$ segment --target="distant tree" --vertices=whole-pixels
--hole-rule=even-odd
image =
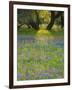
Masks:
[[[38,30],[39,28],[40,19],[39,18],[39,14],[37,10],[32,11],[35,13],[32,15],[32,19],[31,19],[29,24],[35,29]]]
[[[39,15],[37,10],[28,10],[24,9],[26,10],[22,9],[18,9],[18,30],[22,25],[26,24],[28,27],[29,29],[31,27],[37,30],[39,29]]]
[[[51,30],[51,29],[54,24],[57,18],[58,19],[60,17],[61,17],[60,22],[61,20],[61,25],[63,28],[64,24],[64,16],[62,11],[51,11],[51,18],[50,22],[47,27],[47,30]]]

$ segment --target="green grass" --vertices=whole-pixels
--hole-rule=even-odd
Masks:
[[[26,28],[20,28],[19,32],[18,30],[18,35],[23,36],[23,35],[26,36],[34,36],[36,40],[35,42],[27,43],[28,42],[23,42],[21,41],[19,46],[17,48],[17,74],[19,74],[18,78],[16,79],[19,80],[35,80],[39,79],[37,80],[42,79],[56,79],[63,78],[64,76],[64,51],[62,47],[56,47],[54,44],[54,43],[49,42],[50,40],[51,39],[51,40],[56,38],[58,41],[59,39],[59,38],[63,40],[64,36],[64,30],[61,29],[56,26],[53,27],[51,31],[45,30],[44,25],[41,29],[40,27],[40,30],[36,31],[35,29],[31,28],[30,29]],[[52,37],[50,38],[48,37]]]
[[[29,28],[20,28],[20,30],[18,30],[18,36],[19,34],[22,35],[33,35],[34,36],[39,34],[40,35],[53,36],[64,36],[64,30],[62,29],[58,30],[60,29],[56,28],[57,30],[52,29],[52,30],[41,29],[43,28],[39,29],[41,30],[36,30],[32,28],[28,29]]]
[[[46,79],[50,78],[50,75],[52,79],[60,78],[63,77],[64,73],[62,72],[64,72],[63,57],[64,59],[63,54],[64,53],[62,48],[58,48],[51,44],[45,44],[45,41],[44,43],[40,41],[41,42],[36,43],[38,42],[32,43],[28,43],[28,46],[26,42],[25,44],[24,42],[23,47],[19,47],[18,50],[18,54],[19,52],[18,57],[18,63],[17,72],[23,76],[17,79],[20,80],[33,80],[42,79]],[[47,57],[51,57],[50,59]],[[49,46],[46,46],[47,45]]]
[[[51,35],[55,36],[59,36],[63,37],[64,35],[64,31],[53,31],[52,30]]]
[[[37,31],[35,29],[31,28],[30,29],[26,28],[21,28],[18,32],[18,34],[23,35],[35,35]]]

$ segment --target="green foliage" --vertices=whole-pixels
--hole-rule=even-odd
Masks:
[[[63,22],[65,22],[63,21],[64,17],[63,14],[65,13],[61,12],[60,11],[58,12],[58,11],[53,11],[54,12],[54,15],[53,16],[51,16],[52,11],[48,11],[48,10],[31,10],[30,9],[29,10],[28,9],[26,10],[26,9],[18,9],[17,14],[19,15],[17,16],[18,27],[23,25],[25,26],[27,25],[27,27],[29,27],[29,28],[34,28],[34,29],[41,29],[41,27],[43,27],[44,24],[44,29],[47,29],[47,27],[53,21],[55,23],[52,26],[55,25],[58,26],[61,25],[63,27]],[[20,31],[19,28],[18,28],[18,31]],[[56,14],[58,14],[57,16]],[[56,16],[55,16],[56,15]],[[53,20],[52,19],[53,19]],[[52,20],[52,21],[51,20]]]
[[[50,16],[51,16],[49,11],[45,10],[39,10],[41,11],[37,11],[39,12],[39,16],[42,23],[48,23],[50,20]]]
[[[19,31],[18,30],[18,34],[29,35],[35,35],[36,34],[36,30],[32,28],[28,28],[30,29],[22,27],[21,27]]]

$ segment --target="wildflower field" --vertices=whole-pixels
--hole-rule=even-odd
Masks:
[[[18,62],[17,69],[18,70],[17,75],[17,79],[20,80],[35,80],[39,79],[37,80],[42,79],[56,79],[63,78],[64,74],[64,51],[63,47],[64,49],[64,44],[63,37],[61,38],[62,37],[57,37],[53,38],[40,36],[41,37],[34,36],[30,35],[32,36],[26,35],[28,36],[24,35],[18,35],[18,42],[17,49],[18,47],[17,51],[18,49],[17,54],[17,59],[18,57],[17,62]]]

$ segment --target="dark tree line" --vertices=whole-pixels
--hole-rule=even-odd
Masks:
[[[48,24],[46,29],[48,30],[52,30],[51,29],[53,26],[55,22],[59,17],[61,19],[59,19],[61,27],[64,27],[64,13],[61,11],[48,11],[49,14],[50,12],[50,21],[48,21],[44,22],[42,19],[46,19],[48,15],[47,13],[46,17],[42,18],[41,19],[40,13],[40,11],[38,10],[28,10],[24,9],[26,10],[22,9],[18,9],[18,13],[17,11],[18,15],[17,21],[18,19],[17,23],[18,21],[18,29],[23,25],[25,24],[29,27],[27,28],[31,28],[31,27],[35,29],[35,30],[39,30],[39,25],[43,23],[46,23]]]

